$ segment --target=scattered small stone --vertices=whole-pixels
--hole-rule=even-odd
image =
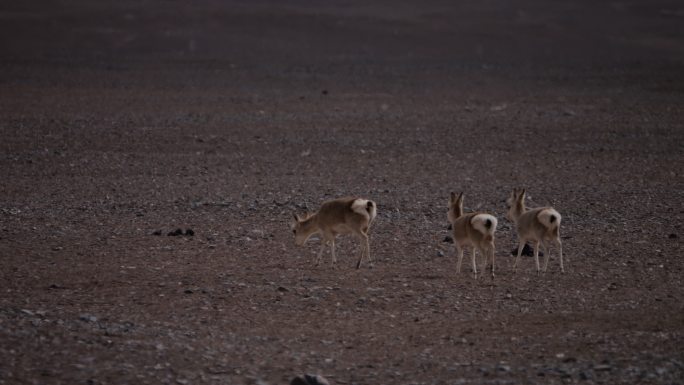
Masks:
[[[78,318],[82,321],[87,322],[97,322],[98,318],[94,316],[89,314],[83,314]]]
[[[594,365],[593,369],[596,371],[608,371],[612,370],[612,366],[607,364],[597,364],[599,365]]]
[[[323,89],[325,90],[322,90],[322,94],[324,95],[328,95],[328,93],[329,93],[327,89]]]
[[[183,235],[183,230],[179,228],[175,229],[177,230],[168,233],[167,236],[178,236]]]
[[[160,236],[162,235],[162,231],[160,230],[156,230],[151,234],[155,236]]]
[[[189,289],[187,289],[183,291],[185,292],[183,293],[188,294],[193,294],[193,290]]]
[[[277,291],[282,292],[287,292],[290,290],[286,288],[287,287],[279,286],[277,289]]]
[[[678,238],[677,234],[673,233],[672,233],[668,235],[669,240],[670,239],[674,239]]]
[[[59,246],[56,246],[51,249],[54,251],[59,251],[63,250],[63,247]]]
[[[614,283],[610,283],[607,288],[609,289],[607,290],[616,290],[617,288],[617,284],[613,282]]]
[[[443,257],[445,256],[444,252],[443,252],[440,250],[437,251],[437,256],[439,257]]]
[[[195,232],[191,229],[187,228],[189,229],[186,229],[185,234],[187,236],[194,236]]]
[[[448,243],[452,243],[454,242],[452,237],[450,236],[445,236],[445,237],[442,242]]]

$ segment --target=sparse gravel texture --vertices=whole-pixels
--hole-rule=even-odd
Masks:
[[[318,373],[334,384],[683,384],[684,374],[684,294],[681,240],[684,209],[684,7],[677,1],[569,2],[375,2],[89,1],[17,2],[0,5],[0,384],[286,384],[301,373]],[[371,230],[372,267],[353,268],[359,248],[356,239],[338,239],[338,267],[313,266],[318,242],[296,248],[288,225],[293,212],[313,211],[324,199],[355,194],[378,202],[378,217]],[[567,274],[561,274],[553,253],[548,274],[535,275],[533,258],[523,257],[518,275],[511,272],[515,239],[503,202],[513,187],[527,187],[531,205],[552,205],[563,215],[562,230]],[[468,272],[456,275],[453,245],[447,242],[446,204],[451,191],[465,191],[465,209],[489,211],[499,218],[496,277],[474,278]]]

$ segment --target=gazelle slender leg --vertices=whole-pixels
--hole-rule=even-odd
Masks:
[[[336,262],[337,262],[335,252],[335,240],[334,238],[330,241],[331,247],[331,253],[332,267],[334,267]]]
[[[563,263],[562,244],[562,243],[559,236],[556,240],[556,243],[558,247],[560,263],[561,268],[561,272],[565,272]]]
[[[369,263],[372,263],[371,255],[370,250],[369,240],[369,236],[366,234],[365,238],[366,252],[366,253],[368,260]]]
[[[488,253],[486,248],[478,248],[479,252],[481,255],[483,259],[483,263],[482,263],[480,271],[483,273],[486,271],[486,267],[488,262],[489,257],[489,253]]]
[[[360,234],[361,242],[361,251],[359,259],[357,263],[357,269],[359,269],[363,258],[366,253],[369,255],[368,244],[368,236],[362,232],[358,234]],[[370,255],[369,257],[368,255],[369,263],[370,261]]]
[[[489,246],[489,252],[491,255],[491,273],[492,277],[494,276],[495,266],[495,246],[493,241],[492,241]]]
[[[459,246],[457,242],[454,242],[458,257],[457,266],[457,273],[460,273],[461,271],[461,267],[463,256],[464,255],[463,248]]]
[[[525,244],[524,240],[520,239],[519,238],[519,243],[518,250],[516,258],[514,265],[514,272],[517,272],[517,268],[520,257]]]
[[[540,272],[539,253],[540,243],[538,240],[535,244],[534,251],[534,255],[536,267],[537,274],[538,273]]]
[[[326,246],[327,242],[324,238],[321,242],[321,246],[317,256],[316,265],[317,267],[320,263],[322,258],[322,255]]]
[[[544,265],[543,270],[544,274],[547,270],[548,264],[550,257],[550,249],[549,245],[543,242],[541,242],[542,247],[545,254]]]
[[[373,262],[372,261],[370,254],[369,237],[367,233],[362,230],[360,234],[360,240],[362,252],[367,258],[369,263]],[[360,258],[363,258],[363,254],[362,257]]]
[[[476,247],[472,247],[472,268],[473,274],[477,275],[476,258],[476,252],[477,248]]]

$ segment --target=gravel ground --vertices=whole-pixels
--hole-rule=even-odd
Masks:
[[[684,376],[684,261],[681,257],[684,178],[684,9],[678,1],[461,2],[297,2],[41,1],[0,5],[0,337],[0,384],[284,384],[301,373],[320,373],[334,384],[682,384]],[[288,225],[293,212],[313,211],[325,200],[350,194],[375,200],[379,214],[370,231],[373,263],[354,269],[360,246],[352,237],[338,239],[338,267],[314,265],[318,241],[296,248]],[[547,274],[536,275],[532,258],[523,257],[518,274],[512,272],[513,227],[505,218],[505,199],[514,187],[527,187],[530,206],[552,205],[563,215],[562,230],[566,271],[563,275],[554,254]],[[464,261],[464,273],[457,275],[453,248],[447,241],[446,208],[450,191],[464,191],[466,211],[487,211],[498,217],[496,278],[471,276]]]

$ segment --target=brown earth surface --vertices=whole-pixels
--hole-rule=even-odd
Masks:
[[[321,373],[333,384],[683,384],[684,373],[684,298],[682,249],[684,202],[684,7],[680,1],[405,1],[287,2],[249,1],[75,1],[3,2],[0,11],[0,384],[284,384],[300,373]],[[318,240],[296,248],[288,225],[293,212],[313,211],[322,201],[349,194],[376,200],[379,215],[371,230],[373,264],[354,269],[360,245],[351,237],[338,239],[338,266],[314,266]],[[503,202],[513,187],[527,187],[533,205],[552,205],[563,214],[562,231],[567,272],[562,274],[554,254],[547,274],[536,275],[532,258],[523,257],[521,270],[513,275],[510,251],[517,244]],[[496,277],[475,278],[466,271],[457,276],[452,244],[445,242],[448,192],[465,191],[465,209],[489,211],[499,218]],[[177,228],[193,230],[194,235],[166,236]]]

